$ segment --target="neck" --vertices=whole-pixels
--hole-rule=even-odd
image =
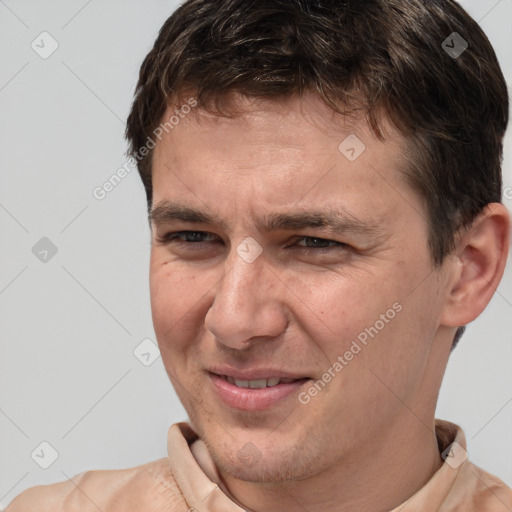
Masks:
[[[280,512],[284,510],[306,510],[310,512],[346,512],[356,510],[363,512],[388,512],[406,501],[429,481],[442,464],[435,434],[433,418],[426,426],[408,411],[408,418],[401,418],[399,423],[392,425],[384,435],[379,435],[378,440],[357,449],[355,454],[347,455],[334,466],[305,480],[265,483],[243,481],[221,471],[221,478],[227,490],[240,505],[253,512]]]

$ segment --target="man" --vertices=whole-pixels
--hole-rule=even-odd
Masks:
[[[164,365],[190,421],[169,428],[168,457],[132,469],[84,472],[67,482],[29,489],[13,501],[8,511],[281,511],[512,511],[512,489],[468,460],[463,432],[457,425],[434,418],[436,401],[449,355],[465,329],[487,306],[503,275],[510,242],[510,215],[501,202],[501,147],[508,119],[507,89],[493,50],[479,26],[452,0],[307,1],[303,0],[188,0],[167,20],[143,64],[127,128],[130,147],[146,189],[152,233],[150,280],[153,321]]]

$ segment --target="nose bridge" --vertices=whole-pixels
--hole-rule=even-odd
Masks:
[[[258,291],[257,284],[261,285],[264,278],[264,265],[263,258],[260,257],[253,261],[246,260],[236,251],[231,251],[228,269],[229,269],[221,283],[221,288],[218,295],[236,308],[244,304],[249,305],[257,300]]]
[[[262,254],[262,249],[256,241],[248,237],[233,245],[225,262],[224,274],[216,286],[212,304],[205,318],[205,326],[215,337],[219,342],[233,348],[243,348],[252,337],[274,337],[279,335],[286,326],[286,319],[277,295],[277,289],[272,279],[272,273],[266,268],[268,264]]]

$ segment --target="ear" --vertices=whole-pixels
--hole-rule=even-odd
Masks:
[[[461,234],[455,252],[455,257],[449,258],[450,263],[453,267],[453,278],[447,291],[448,295],[442,315],[441,324],[448,327],[456,327],[465,325],[477,318],[489,303],[497,288],[503,275],[507,260],[510,243],[511,218],[507,209],[502,203],[491,203],[476,217],[471,226]]]

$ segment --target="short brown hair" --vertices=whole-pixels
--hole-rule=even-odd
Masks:
[[[336,112],[347,115],[364,115],[377,137],[383,138],[382,115],[388,118],[409,143],[408,167],[403,171],[406,180],[423,197],[428,211],[429,243],[433,264],[439,266],[454,248],[455,233],[462,227],[468,227],[485,206],[502,200],[501,165],[504,135],[508,121],[508,96],[507,87],[493,48],[478,24],[454,0],[188,0],[181,5],[163,25],[152,49],[143,62],[126,130],[130,155],[135,158],[146,190],[148,209],[152,204],[151,150],[143,156],[138,151],[153,139],[168,105],[187,91],[194,91],[198,107],[219,115],[230,115],[224,99],[233,92],[251,97],[280,100],[311,90]],[[457,44],[469,45],[461,55],[448,51]],[[455,335],[454,346],[464,331],[462,326]]]

